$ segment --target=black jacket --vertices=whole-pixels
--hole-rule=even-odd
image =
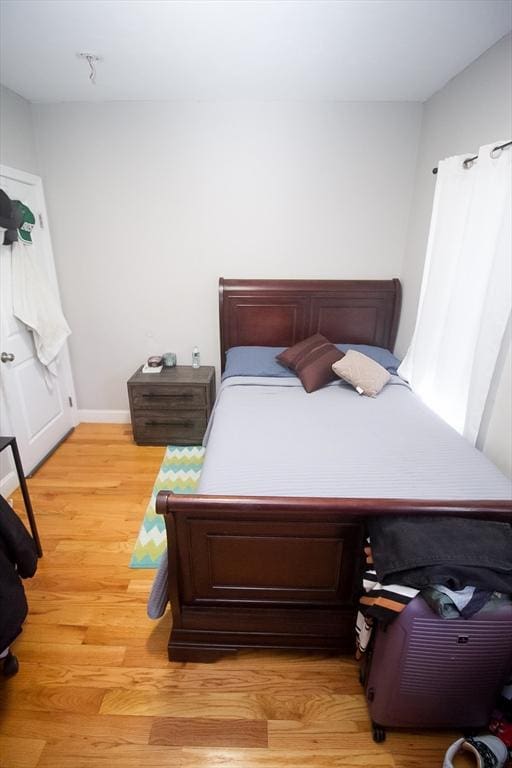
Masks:
[[[21,631],[22,624],[28,612],[28,607],[21,578],[33,577],[37,567],[37,553],[34,541],[19,518],[4,498],[0,495],[0,652],[7,648]]]
[[[386,584],[401,584],[420,589],[441,583],[453,590],[459,590],[466,586],[474,586],[480,589],[512,594],[512,528],[508,523],[448,517],[412,516],[377,517],[370,521],[369,528],[374,564],[379,582]]]

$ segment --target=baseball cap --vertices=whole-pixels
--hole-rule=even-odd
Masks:
[[[17,200],[13,200],[13,207],[16,206],[21,217],[21,222],[18,227],[18,236],[24,243],[32,244],[31,232],[35,224],[35,217],[31,210],[24,204]]]

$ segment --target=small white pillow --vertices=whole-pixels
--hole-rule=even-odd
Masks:
[[[359,394],[374,397],[379,393],[391,377],[389,372],[381,365],[365,355],[355,350],[349,349],[343,358],[332,365],[332,369],[336,375],[353,386]]]

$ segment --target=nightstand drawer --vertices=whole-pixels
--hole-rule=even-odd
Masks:
[[[134,435],[137,443],[156,444],[200,444],[206,430],[207,420],[206,411],[188,410],[160,410],[139,411],[134,414],[133,423]]]
[[[178,386],[149,385],[142,387],[134,387],[132,393],[132,404],[135,409],[185,409],[201,408],[206,406],[206,392],[204,387],[184,386]]]

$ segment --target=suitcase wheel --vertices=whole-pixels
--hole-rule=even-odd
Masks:
[[[372,721],[372,728],[373,740],[377,743],[381,743],[385,741],[386,735],[385,728]]]

